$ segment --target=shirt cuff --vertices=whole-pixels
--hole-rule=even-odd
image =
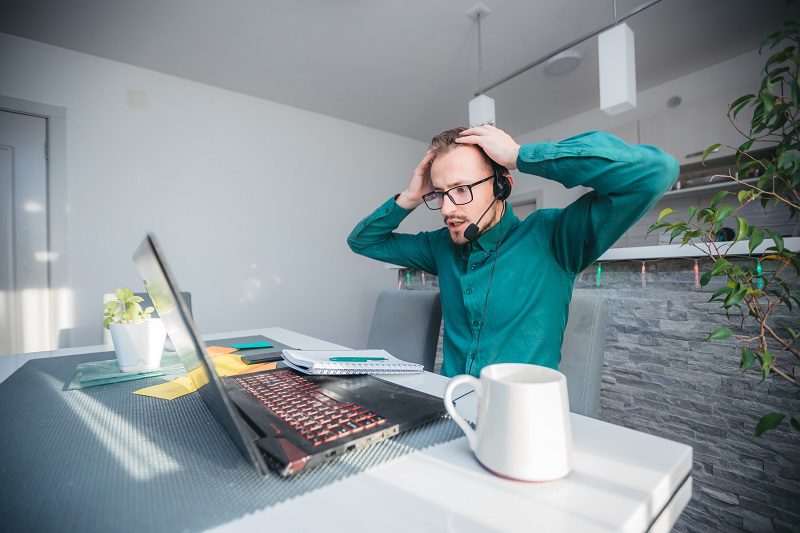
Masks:
[[[376,210],[375,217],[385,219],[390,222],[394,222],[398,225],[414,210],[409,210],[402,207],[395,202],[399,194],[390,198]]]

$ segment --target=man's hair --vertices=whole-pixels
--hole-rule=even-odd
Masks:
[[[487,155],[481,147],[477,145],[461,144],[455,142],[461,132],[465,131],[468,128],[462,127],[457,127],[442,132],[432,138],[429,148],[435,154],[426,170],[427,177],[430,178],[430,170],[434,160],[441,155],[443,155],[458,146],[472,146],[478,149],[481,155],[492,170],[497,166],[501,175],[508,175],[508,170],[495,162]]]

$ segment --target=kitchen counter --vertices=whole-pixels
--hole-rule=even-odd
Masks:
[[[673,245],[642,246],[638,247],[613,248],[604,253],[597,261],[604,261],[639,260],[669,258],[683,258],[706,257],[705,253],[690,245],[671,244]],[[729,255],[749,255],[748,246],[748,240],[736,242],[721,242],[717,244],[721,251]],[[792,251],[800,251],[800,237],[785,237],[784,242],[785,248]],[[774,240],[766,239],[754,250],[752,255],[763,255],[769,247],[774,246]]]

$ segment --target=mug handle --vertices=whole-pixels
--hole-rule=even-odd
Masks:
[[[475,390],[479,397],[481,393],[481,381],[474,377],[469,375],[458,375],[451,379],[445,390],[444,397],[444,402],[446,409],[452,418],[459,426],[465,434],[468,440],[471,450],[475,450],[477,442],[476,432],[456,410],[452,397],[456,387],[462,384],[471,385]]]

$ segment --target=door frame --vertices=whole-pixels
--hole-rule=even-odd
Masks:
[[[512,207],[522,204],[525,204],[534,201],[536,205],[536,210],[543,209],[543,192],[542,188],[537,190],[522,192],[515,194],[512,193],[508,201]]]
[[[70,285],[68,271],[68,206],[66,170],[66,130],[67,108],[6,96],[0,94],[0,110],[39,117],[46,119],[46,171],[48,208],[47,212],[48,250],[52,259],[48,262],[49,302],[50,322],[54,328],[50,333],[50,343],[54,348],[59,347],[71,346],[70,329],[73,325],[73,304],[66,291]]]

